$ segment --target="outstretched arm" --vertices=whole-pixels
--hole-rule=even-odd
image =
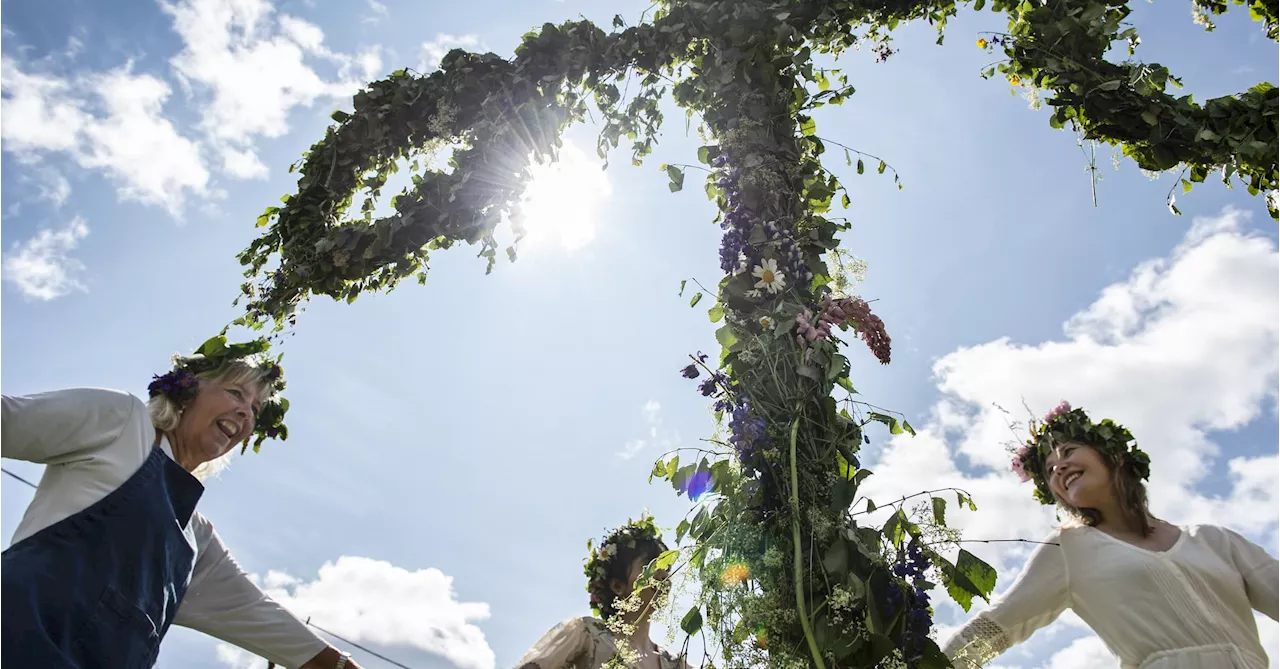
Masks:
[[[192,579],[174,622],[213,636],[290,669],[335,669],[342,654],[311,631],[303,622],[261,590],[249,577],[231,555],[207,519],[198,513],[192,518],[199,551]],[[359,669],[355,663],[348,660],[346,668]]]
[[[1012,646],[1025,640],[1037,630],[1051,623],[1069,606],[1068,576],[1065,561],[1060,547],[1054,542],[1039,546],[1011,587],[988,608],[973,618],[948,640],[942,650],[957,669],[978,669]]]
[[[1260,546],[1252,542],[1235,532],[1224,528],[1230,544],[1231,561],[1243,579],[1247,595],[1253,608],[1274,620],[1278,620],[1278,609],[1280,609],[1280,595],[1278,595],[1278,579],[1280,579],[1280,563]]]

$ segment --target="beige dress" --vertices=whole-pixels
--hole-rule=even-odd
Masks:
[[[1210,525],[1181,527],[1181,534],[1169,551],[1157,552],[1137,547],[1091,527],[1075,527],[1055,532],[1033,554],[1022,572],[1008,591],[959,630],[942,649],[958,669],[976,669],[1055,620],[1067,607],[1075,611],[1117,656],[1123,669],[1267,669],[1267,656],[1260,643],[1253,609],[1277,620],[1279,564],[1265,550],[1229,529]]]
[[[601,619],[587,616],[566,620],[548,631],[516,664],[517,669],[599,669],[615,657],[617,653],[614,636]],[[681,657],[672,654],[663,648],[654,646],[659,653],[660,669],[687,669],[687,665]]]

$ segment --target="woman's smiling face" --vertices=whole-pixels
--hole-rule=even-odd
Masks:
[[[1079,509],[1103,506],[1113,494],[1110,468],[1096,449],[1083,444],[1069,442],[1054,448],[1045,460],[1045,473],[1051,490],[1058,498]]]

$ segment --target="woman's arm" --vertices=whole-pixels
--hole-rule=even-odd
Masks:
[[[1232,562],[1244,581],[1246,592],[1252,608],[1277,621],[1280,607],[1280,595],[1278,595],[1278,579],[1280,579],[1280,561],[1266,552],[1263,548],[1230,529],[1222,528],[1229,543],[1229,553]]]
[[[339,660],[342,656],[341,652],[330,646],[318,654],[298,669],[334,669],[338,664]],[[361,669],[354,660],[348,659],[343,669]]]
[[[126,429],[140,429],[144,421],[135,420],[135,412],[147,411],[141,400],[126,393],[102,389],[81,388],[56,391],[23,396],[0,396],[0,456],[43,464],[60,464],[85,458],[89,453],[106,448],[116,441]],[[142,443],[150,445],[155,435],[142,435]]]
[[[308,628],[304,623],[255,585],[231,555],[207,519],[197,512],[192,519],[199,549],[192,580],[175,619],[175,623],[208,634],[286,667],[308,669],[334,669],[341,654]],[[358,665],[349,660],[346,667],[358,669]]]
[[[942,650],[957,669],[978,669],[1011,647],[1027,639],[1037,630],[1051,623],[1069,606],[1068,577],[1065,560],[1060,546],[1055,545],[1059,538],[1056,533],[1034,551],[1023,570],[1011,587],[988,608],[973,618],[948,640]]]

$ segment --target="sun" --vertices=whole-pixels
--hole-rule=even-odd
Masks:
[[[602,204],[611,196],[611,183],[598,162],[591,160],[571,142],[566,141],[560,150],[558,162],[534,165],[531,170],[532,177],[522,198],[520,220],[526,232],[523,244],[538,245],[557,240],[566,249],[572,251],[583,248],[594,239]]]

